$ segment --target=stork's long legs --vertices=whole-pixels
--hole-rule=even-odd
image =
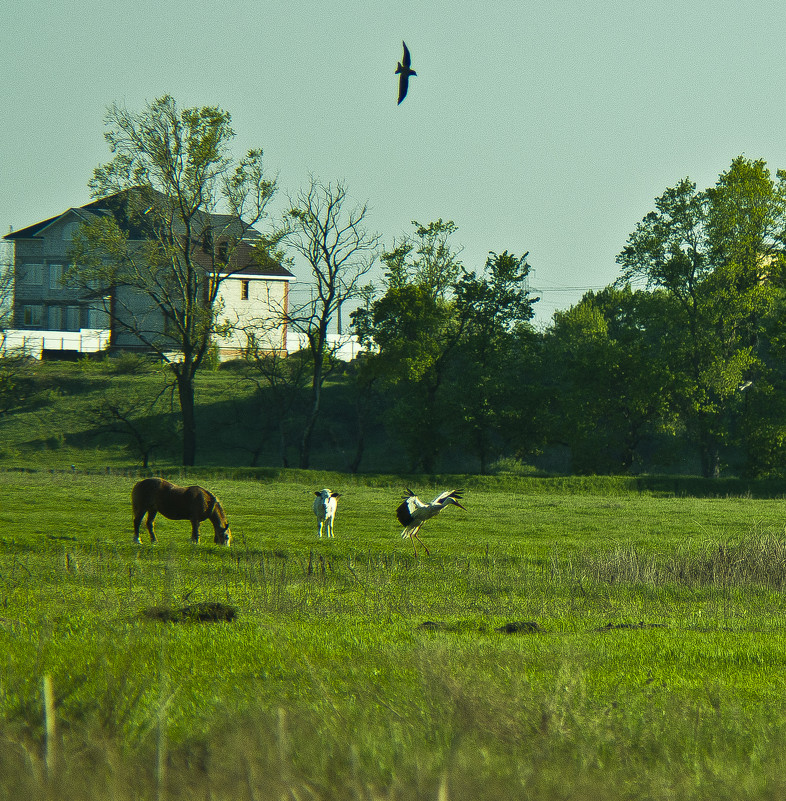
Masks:
[[[405,529],[403,533],[402,532],[402,537],[410,536],[409,537],[413,545],[413,550],[417,559],[418,554],[415,542],[416,539],[422,546],[426,552],[427,555],[431,555],[429,549],[417,535],[422,525],[422,524],[416,526],[412,531]]]
[[[420,527],[419,526],[409,533],[410,539],[413,546],[414,553],[417,560],[418,555],[417,550],[415,543],[416,534]]]
[[[417,530],[413,535],[414,538],[418,540],[426,551],[426,554],[430,556],[430,552],[428,548],[418,536],[417,538]],[[417,551],[415,551],[416,555],[417,557]]]

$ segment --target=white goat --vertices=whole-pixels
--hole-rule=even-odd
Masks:
[[[337,500],[340,496],[338,492],[333,492],[327,488],[315,492],[316,498],[313,505],[314,512],[317,518],[318,524],[318,537],[322,537],[324,528],[328,538],[334,538],[333,527],[334,519],[337,507]]]

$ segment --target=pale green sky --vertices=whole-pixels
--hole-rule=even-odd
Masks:
[[[192,0],[114,2],[4,0],[0,25],[0,230],[18,229],[90,200],[86,184],[95,166],[110,157],[103,139],[103,112],[116,100],[133,110],[168,92],[183,106],[217,104],[232,114],[239,152],[261,145],[271,174],[278,174],[283,193],[295,193],[311,173],[325,181],[346,180],[352,197],[371,206],[369,224],[389,245],[417,220],[453,219],[467,268],[480,269],[489,251],[530,252],[534,286],[542,290],[539,321],[576,301],[587,287],[604,287],[619,275],[615,257],[656,196],[686,175],[708,187],[738,154],[765,159],[772,170],[786,167],[786,61],[782,42],[786,24],[786,3],[764,0],[749,5],[719,0],[684,2],[559,2],[407,2]],[[393,73],[405,39],[418,73],[402,106],[396,106],[397,78]]]

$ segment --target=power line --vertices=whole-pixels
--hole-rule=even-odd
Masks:
[[[531,287],[529,291],[536,292],[565,292],[588,291],[600,290],[605,289],[607,285],[591,285],[589,286],[574,286],[552,287],[540,287],[542,288]]]

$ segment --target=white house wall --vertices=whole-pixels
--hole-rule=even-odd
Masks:
[[[234,275],[223,279],[219,290],[218,301],[221,305],[220,320],[228,322],[233,326],[232,333],[219,339],[219,348],[230,354],[238,354],[248,349],[252,336],[255,345],[264,350],[284,351],[286,347],[286,327],[281,317],[287,308],[289,280],[263,276]],[[243,282],[247,282],[247,298],[243,297]]]

